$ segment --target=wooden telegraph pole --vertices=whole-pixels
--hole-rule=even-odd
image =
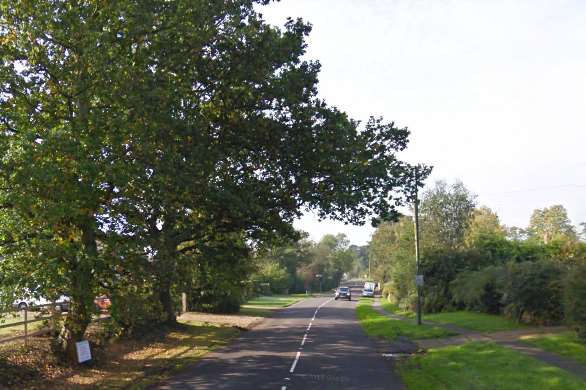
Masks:
[[[419,182],[418,171],[418,167],[415,167],[414,172],[415,181],[414,196],[414,223],[415,245],[416,274],[417,302],[417,324],[420,325],[422,324],[422,315],[421,290],[423,286],[423,275],[420,274],[420,253],[419,236],[420,238],[419,229],[419,210],[418,187]]]

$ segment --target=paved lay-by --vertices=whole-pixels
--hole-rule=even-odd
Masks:
[[[403,389],[401,381],[392,368],[391,361],[385,359],[376,351],[375,344],[362,331],[355,317],[355,302],[335,301],[330,298],[310,298],[282,310],[273,318],[267,319],[253,330],[244,334],[233,344],[206,356],[198,363],[188,368],[168,382],[158,385],[157,389],[271,389],[282,390],[305,389]]]

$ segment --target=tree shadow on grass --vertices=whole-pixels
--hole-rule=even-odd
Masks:
[[[126,388],[133,385],[144,384],[162,380],[171,373],[187,364],[191,363],[215,347],[223,345],[238,334],[237,330],[227,327],[183,324],[179,324],[173,327],[164,329],[144,339],[132,339],[120,340],[105,349],[94,366],[79,370],[71,377],[61,377],[56,381],[55,385],[74,388]]]

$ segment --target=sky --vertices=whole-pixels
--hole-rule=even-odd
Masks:
[[[503,224],[525,228],[534,209],[562,203],[574,224],[586,221],[586,1],[494,0],[476,1],[424,0],[282,0],[258,9],[271,24],[283,25],[287,17],[300,17],[314,26],[308,40],[307,59],[319,60],[322,66],[319,86],[320,96],[358,120],[366,120],[370,115],[381,116],[401,127],[408,127],[412,132],[408,149],[398,157],[412,163],[426,163],[435,167],[426,185],[431,185],[437,180],[460,180],[476,195],[479,205],[486,205],[498,213]],[[295,223],[296,228],[307,231],[315,241],[327,233],[345,233],[353,244],[363,245],[368,242],[373,231],[368,222],[365,226],[349,226],[331,221],[320,221],[309,213]]]

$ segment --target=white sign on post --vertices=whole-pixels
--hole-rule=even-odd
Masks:
[[[421,287],[424,285],[424,276],[422,275],[416,275],[416,286]]]
[[[88,341],[87,340],[83,340],[83,341],[78,342],[77,341],[76,346],[78,361],[79,363],[83,363],[92,359],[91,354],[90,346]]]

